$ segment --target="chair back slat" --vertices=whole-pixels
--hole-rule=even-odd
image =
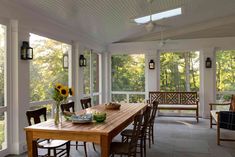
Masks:
[[[134,154],[136,154],[136,147],[138,142],[139,136],[141,133],[141,127],[143,123],[142,120],[143,122],[143,114],[139,114],[141,115],[136,115],[134,119],[134,125],[131,138],[129,145],[129,149],[128,156],[130,156]]]
[[[150,119],[150,115],[152,108],[151,106],[147,106],[147,107],[143,114],[144,121],[142,126],[141,131],[142,136],[143,138],[146,134],[146,132]]]
[[[75,112],[74,102],[69,102],[65,104],[61,104],[61,110],[62,112],[66,111],[71,112]]]
[[[91,98],[84,98],[80,100],[82,108],[83,109],[85,109],[91,107]]]
[[[152,109],[150,117],[150,124],[153,123],[154,123],[157,111],[158,107],[158,103],[159,102],[155,101],[152,103]]]
[[[26,110],[26,114],[29,126],[30,125],[32,125],[31,121],[32,117],[33,119],[34,124],[40,123],[41,121],[41,116],[43,116],[45,122],[47,120],[46,115],[46,111],[47,111],[46,107],[44,107],[39,109],[27,111]]]

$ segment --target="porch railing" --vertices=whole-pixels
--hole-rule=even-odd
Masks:
[[[130,91],[112,91],[111,94],[111,101],[120,101],[119,102],[123,101],[128,103],[132,103],[134,98],[135,99],[136,99],[136,102],[144,102],[146,97],[146,92],[142,92]],[[120,99],[120,96],[118,100],[117,99],[116,97],[116,100],[114,96],[119,96],[117,95],[122,96]],[[136,96],[135,98],[132,96]],[[135,104],[135,100],[134,101]]]
[[[29,108],[32,109],[38,108],[44,106],[48,107],[47,108],[47,117],[52,118],[54,117],[54,112],[51,111],[54,111],[55,107],[53,104],[55,103],[54,100],[45,100],[43,101],[34,101],[29,103]],[[68,97],[68,100],[73,100],[73,97]]]

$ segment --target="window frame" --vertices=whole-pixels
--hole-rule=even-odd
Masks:
[[[159,59],[156,61],[159,62],[159,80],[160,82],[158,82],[160,91],[163,90],[161,87],[161,66],[162,68],[161,63],[161,55],[165,53],[183,53],[190,52],[188,53],[194,52],[198,52],[198,60],[199,66],[198,64],[198,69],[199,75],[198,73],[199,81],[198,91],[196,91],[199,95],[200,87],[200,82],[201,84],[200,77],[200,53],[202,53],[198,50],[184,50],[176,51],[178,50],[174,50],[170,51],[162,51],[159,55]],[[191,79],[190,74],[191,76],[190,69],[190,59],[189,61],[188,60],[189,65],[188,63],[189,76],[188,76],[185,75],[185,82],[187,78],[188,77],[189,81],[189,85],[190,83],[190,77]],[[189,90],[189,91],[188,91],[187,90],[187,87],[185,85],[186,90],[184,91],[187,91],[188,92],[191,91],[192,91],[191,88],[191,86],[189,86]],[[185,63],[185,68],[186,70],[187,66]],[[185,56],[184,59],[186,59]],[[189,60],[190,58],[189,56]]]
[[[88,51],[90,56],[89,61],[89,65],[88,64],[85,66],[89,66],[89,72],[90,70],[89,76],[90,80],[89,84],[90,88],[90,93],[86,94],[84,90],[85,89],[84,86],[84,81],[85,77],[84,76],[84,72],[83,75],[83,89],[82,93],[83,92],[82,96],[85,97],[91,97],[92,99],[92,105],[94,105],[93,101],[94,99],[93,97],[97,96],[99,97],[99,101],[98,104],[101,104],[102,102],[102,80],[101,82],[102,78],[102,67],[101,69],[102,65],[101,58],[102,57],[101,53],[100,53],[96,51],[91,50],[93,49],[84,48],[83,52],[86,51]],[[98,87],[98,92],[94,92],[93,82],[94,83],[93,67],[94,69],[93,64],[94,58],[91,56],[93,56],[92,53],[95,53],[98,57],[98,63],[99,69],[98,76],[99,80],[98,83],[99,89]]]
[[[146,76],[147,70],[146,68],[149,66],[146,65],[147,61],[146,56],[147,58],[146,53],[142,52],[142,53],[135,52],[137,53],[111,53],[109,56],[109,72],[108,70],[109,74],[109,90],[110,92],[109,96],[109,100],[112,101],[112,94],[117,94],[121,95],[125,94],[127,99],[127,103],[131,102],[130,101],[130,95],[144,95],[146,101],[146,99],[148,94],[146,92],[147,80]],[[145,59],[145,68],[144,68],[145,86],[144,91],[112,91],[112,56],[115,55],[144,55]]]
[[[9,154],[9,152],[10,144],[12,140],[12,136],[9,136],[13,134],[11,127],[12,122],[10,116],[11,118],[12,112],[12,101],[10,98],[11,93],[13,92],[10,87],[11,87],[11,83],[9,79],[11,75],[11,69],[12,65],[11,64],[12,58],[12,54],[7,52],[10,50],[11,43],[10,36],[11,30],[9,29],[10,27],[9,21],[8,20],[0,19],[0,24],[5,26],[6,30],[6,34],[5,38],[6,42],[5,52],[4,65],[4,104],[8,104],[7,105],[1,106],[0,109],[0,113],[4,113],[5,121],[5,126],[6,124],[5,130],[6,136],[5,134],[5,139],[7,143],[5,149],[0,150],[0,156]]]
[[[235,93],[235,91],[231,91],[233,90],[229,91],[228,90],[226,91],[218,91],[217,86],[217,62],[218,58],[217,57],[217,53],[220,53],[220,51],[229,51],[234,49],[231,48],[226,48],[222,49],[216,49],[215,53],[214,51],[215,59],[215,63],[214,61],[215,67],[215,71],[214,69],[215,77],[215,88],[214,86],[215,90],[215,101],[219,101],[220,102],[227,101],[222,98],[218,99],[217,100],[217,95],[223,95],[221,96],[226,95],[234,95]],[[234,50],[235,52],[235,49]]]
[[[51,116],[47,118],[53,118],[54,116],[54,112],[53,112],[55,108],[54,102],[55,101],[51,99],[39,101],[31,101],[31,100],[30,98],[29,104],[29,108],[34,108],[39,106],[43,107],[41,106],[48,105],[52,105],[51,110],[52,108],[51,113],[48,114]],[[67,43],[63,41],[56,39],[55,39],[45,36],[40,35],[35,32],[29,32],[29,37],[31,33],[36,35],[44,37],[49,39],[54,40],[58,42],[60,42],[64,44],[66,44],[70,46],[70,49],[68,51],[68,58],[69,62],[72,62],[72,58],[71,60],[72,54],[72,45],[71,43]],[[72,76],[71,78],[72,70],[72,66],[69,66],[73,63],[69,63],[69,65],[67,69],[68,73],[68,85],[71,85],[72,83]],[[67,98],[68,101],[73,100],[73,97],[71,96]],[[29,87],[30,85],[30,76],[29,78]],[[61,59],[61,63],[62,65],[62,61]],[[31,94],[30,91],[29,94]]]

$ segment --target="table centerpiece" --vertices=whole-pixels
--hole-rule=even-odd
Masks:
[[[73,95],[73,90],[72,88],[68,88],[68,86],[64,86],[63,84],[57,83],[56,84],[52,90],[52,97],[55,102],[55,106],[54,121],[55,125],[58,125],[60,121],[60,105],[63,103],[67,102],[67,99],[69,95]]]

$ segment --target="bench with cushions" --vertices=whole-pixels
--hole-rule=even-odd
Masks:
[[[150,103],[155,102],[153,101],[158,101],[159,104],[158,107],[159,110],[191,110],[195,111],[195,115],[197,122],[199,121],[198,112],[198,101],[197,92],[164,92],[152,91],[150,92],[149,93],[149,99]]]

